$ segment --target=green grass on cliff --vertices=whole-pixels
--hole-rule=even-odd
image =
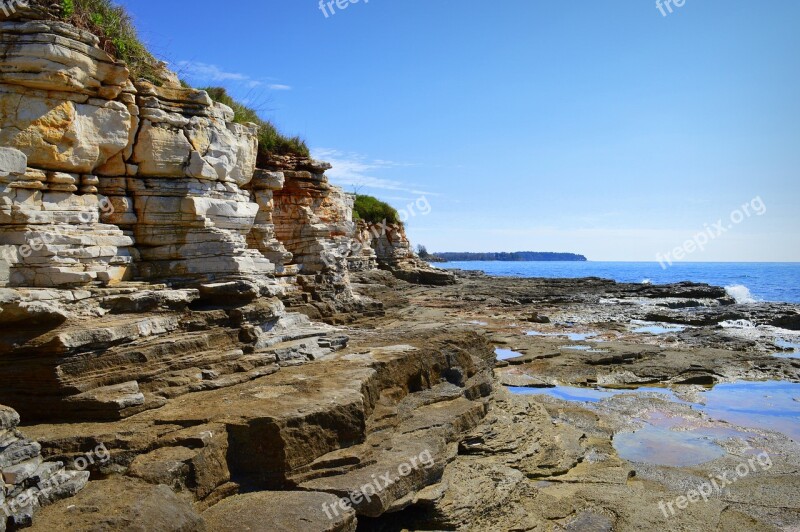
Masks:
[[[287,155],[297,155],[307,157],[311,154],[304,140],[297,136],[289,137],[281,134],[273,124],[260,118],[255,110],[236,101],[228,94],[225,88],[219,87],[209,87],[204,89],[213,100],[224,104],[232,108],[234,112],[234,122],[241,123],[256,123],[259,127],[258,139],[259,143],[259,165],[263,164],[270,154]]]
[[[353,213],[354,220],[362,220],[371,223],[380,223],[384,221],[391,224],[401,223],[398,211],[386,203],[372,196],[360,194],[356,195]]]
[[[60,15],[62,19],[97,36],[100,40],[100,45],[107,53],[126,63],[134,79],[145,79],[159,86],[164,83],[158,76],[159,62],[148,50],[138,37],[133,21],[123,7],[117,5],[111,0],[60,0]],[[259,163],[265,163],[270,154],[309,156],[309,150],[304,140],[297,136],[291,137],[281,134],[273,124],[260,118],[256,111],[236,101],[230,97],[224,88],[212,87],[205,89],[212,99],[230,106],[235,112],[234,121],[241,123],[253,122],[259,126]],[[49,4],[49,0],[31,0],[36,2]],[[188,88],[189,84],[181,79],[181,85]]]
[[[158,62],[138,37],[134,24],[124,8],[116,5],[110,0],[61,0],[61,15],[63,19],[77,27],[90,31],[100,39],[100,46],[108,53],[118,59],[124,61],[130,70],[134,79],[143,78],[160,85],[161,81],[156,74],[156,66]]]

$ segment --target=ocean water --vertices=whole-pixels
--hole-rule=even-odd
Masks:
[[[556,278],[570,278],[597,277],[610,279],[620,282],[666,284],[682,281],[691,281],[726,287],[731,295],[740,302],[769,301],[800,303],[800,263],[677,263],[665,269],[657,262],[454,262],[433,264],[441,268],[472,270],[481,270],[490,275],[501,276]]]

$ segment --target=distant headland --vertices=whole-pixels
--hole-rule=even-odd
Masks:
[[[523,251],[521,252],[501,252],[485,253],[463,252],[452,252],[436,253],[425,260],[434,260],[438,259],[442,262],[485,261],[519,262],[540,261],[550,262],[559,261],[565,261],[584,262],[588,260],[585,256],[571,253],[537,252]]]

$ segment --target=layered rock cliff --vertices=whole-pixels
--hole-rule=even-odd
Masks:
[[[42,458],[40,444],[25,437],[17,428],[20,419],[18,413],[8,407],[0,406],[0,476],[4,485],[0,492],[0,531],[4,532],[9,525],[14,528],[30,526],[34,514],[40,507],[71,496],[81,490],[88,483],[89,472],[82,470],[83,462],[89,464],[89,457],[94,462],[96,457],[90,456],[78,464],[78,470],[65,470],[63,462],[45,462]]]
[[[7,512],[11,528],[30,524],[30,516],[40,506],[74,494],[86,483],[88,474],[68,471],[56,498],[46,482],[62,465],[101,444],[110,450],[110,460],[91,468],[99,482],[91,482],[77,498],[88,506],[102,504],[101,515],[79,516],[72,526],[123,529],[137,519],[151,519],[161,529],[202,530],[204,520],[196,513],[248,489],[264,490],[265,497],[278,501],[284,492],[335,502],[361,476],[404,459],[397,451],[431,451],[439,469],[430,474],[412,476],[357,513],[374,516],[403,505],[408,496],[428,484],[454,455],[453,444],[486,410],[484,397],[490,392],[491,350],[479,339],[452,341],[453,332],[359,343],[331,325],[381,315],[382,305],[356,292],[349,275],[376,272],[379,266],[410,282],[452,283],[452,275],[435,271],[415,257],[400,225],[381,235],[352,221],[353,198],[327,181],[328,164],[297,155],[259,157],[256,125],[235,123],[233,109],[182,85],[163,67],[159,83],[134,78],[125,64],[104,51],[95,35],[55,18],[47,2],[33,2],[0,22],[0,402],[18,410],[41,444],[46,464],[38,454],[39,444],[28,443],[16,431],[18,417],[3,422],[0,460],[15,444],[38,451],[0,465],[4,477],[19,479],[0,490],[3,508],[24,489],[39,489],[27,514]],[[339,530],[354,526],[355,512],[343,512]],[[425,438],[406,436],[410,427],[422,430]]]
[[[375,224],[359,221],[356,240],[361,244],[362,248],[351,255],[351,260],[363,257],[365,250],[369,250],[368,254],[374,254],[378,267],[389,271],[398,278],[416,284],[439,285],[456,284],[455,275],[451,272],[432,267],[415,253],[406,233],[402,223],[389,224],[385,223]]]
[[[0,323],[13,328],[2,342],[4,354],[19,360],[12,371],[17,381],[4,387],[0,397],[10,402],[33,381],[41,382],[35,400],[19,406],[23,414],[36,416],[73,411],[106,417],[147,406],[140,384],[162,376],[163,365],[150,365],[149,350],[162,350],[160,338],[182,332],[191,337],[181,352],[186,362],[170,361],[170,369],[179,373],[187,366],[221,363],[220,348],[241,352],[241,337],[254,351],[289,338],[292,333],[262,337],[285,319],[303,329],[303,319],[285,312],[283,302],[316,318],[346,322],[348,313],[379,313],[380,305],[352,292],[349,280],[350,256],[358,246],[351,197],[329,183],[324,173],[331,165],[298,156],[271,156],[257,169],[256,126],[234,123],[231,108],[211,100],[206,92],[181,87],[167,71],[162,86],[130,78],[128,68],[98,47],[98,37],[60,21],[24,19],[0,23],[3,54],[0,106],[0,239],[3,248],[0,284],[21,289],[5,292]],[[213,317],[213,334],[180,314],[232,302],[252,305],[248,313]],[[136,322],[123,316],[161,309],[175,314]],[[31,360],[29,355],[45,349],[49,356]],[[42,324],[62,326],[42,333]],[[97,318],[88,329],[83,322],[89,317]],[[264,329],[241,334],[241,327]],[[227,369],[215,375],[247,371]],[[94,375],[91,364],[103,366]]]
[[[206,92],[184,88],[168,75],[162,86],[130,78],[127,68],[98,47],[98,37],[62,22],[37,20],[2,21],[3,75],[0,85],[1,206],[0,225],[4,276],[0,280],[10,286],[69,287],[98,283],[106,285],[123,280],[165,280],[175,284],[232,277],[283,278],[295,275],[314,277],[314,285],[335,298],[347,293],[348,258],[358,246],[351,198],[329,183],[323,172],[331,166],[302,157],[274,156],[256,169],[257,145],[255,125],[234,123],[232,109],[211,100]],[[376,237],[386,263],[415,262],[402,230],[392,226],[391,233]],[[368,261],[355,268],[376,266]]]

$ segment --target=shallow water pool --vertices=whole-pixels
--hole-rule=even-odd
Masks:
[[[619,456],[626,460],[667,466],[682,467],[699,465],[721,457],[726,454],[725,450],[715,442],[714,438],[704,434],[686,431],[676,431],[647,424],[641,429],[634,432],[620,433],[614,436],[613,444]]]
[[[767,381],[763,382],[738,382],[718,385],[703,394],[704,404],[697,407],[712,418],[747,427],[761,428],[783,433],[795,441],[800,443],[800,384],[781,381]]]
[[[569,401],[596,402],[618,395],[625,394],[633,394],[647,392],[652,392],[665,395],[668,399],[679,401],[675,395],[671,390],[664,388],[641,388],[637,390],[619,390],[603,388],[592,388],[561,386],[554,386],[556,387],[542,388],[508,387],[512,393],[523,395],[547,395],[556,398]]]
[[[534,395],[545,395],[568,401],[596,403],[623,394],[642,394],[649,392],[663,395],[665,400],[689,404],[692,409],[705,413],[713,422],[703,423],[678,416],[670,416],[658,410],[648,412],[638,420],[643,426],[635,431],[617,433],[612,441],[619,455],[628,460],[668,466],[689,466],[701,464],[723,456],[725,452],[718,442],[732,438],[747,439],[758,436],[745,429],[765,429],[781,433],[800,443],[800,384],[781,381],[743,382],[718,385],[701,395],[701,403],[688,403],[679,399],[671,389],[645,387],[634,390],[619,390],[562,386],[547,388],[509,388],[512,393]],[[743,430],[736,429],[725,424],[741,426]]]
[[[638,327],[632,330],[634,333],[645,334],[660,335],[672,333],[678,333],[683,331],[687,328],[683,326],[675,326],[656,324],[651,325],[646,325]]]
[[[786,349],[792,349],[792,351],[775,353],[774,357],[775,356],[781,358],[800,358],[800,343],[791,342],[780,339],[775,341],[776,346]]]
[[[497,360],[506,360],[524,356],[522,353],[517,352],[508,349],[496,348],[495,351]]]
[[[584,341],[595,337],[599,335],[596,333],[544,333],[537,331],[532,330],[525,333],[529,336],[556,337],[563,337],[567,338],[571,341],[575,342],[580,341]]]

